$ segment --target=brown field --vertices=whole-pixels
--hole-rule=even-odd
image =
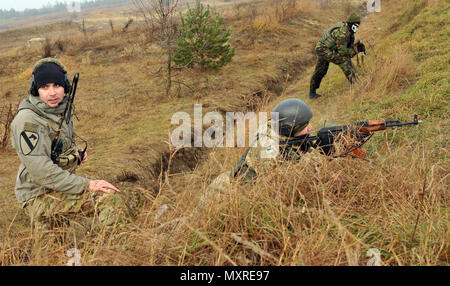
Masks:
[[[359,1],[336,0],[321,10],[317,2],[306,0],[252,0],[234,2],[208,1],[224,18],[224,25],[233,28],[231,43],[236,50],[233,61],[218,71],[186,70],[176,71],[170,96],[165,93],[164,68],[167,57],[158,40],[147,32],[142,21],[130,12],[132,5],[86,11],[82,16],[51,23],[37,18],[39,25],[16,28],[0,32],[0,108],[16,105],[26,97],[32,65],[45,54],[42,47],[26,48],[25,43],[29,38],[44,37],[50,39],[51,53],[64,63],[72,76],[75,71],[81,72],[76,101],[77,132],[89,142],[89,161],[78,169],[77,174],[96,179],[104,179],[124,189],[137,188],[144,190],[147,200],[141,213],[134,223],[126,227],[75,236],[72,226],[54,232],[42,240],[30,231],[29,220],[21,210],[13,193],[19,159],[10,144],[0,151],[1,164],[0,173],[0,265],[66,265],[66,251],[74,246],[80,250],[83,265],[365,265],[369,259],[366,254],[370,248],[380,249],[382,265],[448,265],[449,139],[448,65],[449,55],[447,28],[448,1],[422,0],[410,6],[408,0],[394,1],[383,0],[383,12],[366,15],[357,36],[367,45],[368,53],[358,70],[360,80],[351,88],[338,67],[331,64],[320,90],[327,95],[314,101],[308,98],[309,82],[315,63],[314,47],[323,30],[346,17],[351,10],[363,12],[366,6]],[[339,125],[358,120],[397,118],[409,122],[416,113],[422,121],[422,125],[377,133],[365,147],[369,155],[368,161],[348,157],[329,160],[312,152],[300,161],[281,165],[245,185],[233,181],[232,190],[219,194],[200,211],[197,207],[201,195],[216,176],[230,169],[243,152],[243,148],[188,148],[176,150],[168,144],[172,115],[179,110],[192,114],[194,104],[203,104],[203,115],[210,111],[227,112],[270,111],[279,101],[289,97],[297,97],[308,103],[314,114],[312,123],[316,131],[324,125]],[[129,17],[136,19],[126,32],[120,32]],[[155,218],[163,204],[169,208],[160,218]],[[88,30],[86,35],[80,30],[83,16]],[[109,24],[110,18],[115,28],[113,34]]]

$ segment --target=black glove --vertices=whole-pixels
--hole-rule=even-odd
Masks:
[[[359,42],[357,44],[357,51],[360,52],[364,52],[364,53],[366,52],[365,45],[363,43]]]

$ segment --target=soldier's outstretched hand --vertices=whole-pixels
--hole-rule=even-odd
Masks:
[[[88,158],[87,156],[87,152],[88,151],[84,152],[84,157],[82,159],[81,163],[83,163],[87,162]]]
[[[89,183],[89,190],[95,192],[100,192],[107,193],[107,194],[111,193],[111,190],[118,192],[120,192],[120,190],[113,185],[106,181],[102,180],[91,180]]]

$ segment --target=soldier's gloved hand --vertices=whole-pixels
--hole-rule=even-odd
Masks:
[[[107,194],[111,193],[111,190],[118,192],[120,192],[120,190],[118,189],[113,185],[106,181],[102,180],[91,180],[89,183],[89,190],[95,192],[100,192],[107,193]]]
[[[363,43],[359,42],[357,44],[357,51],[360,52],[364,52],[364,53],[366,52],[365,45]]]

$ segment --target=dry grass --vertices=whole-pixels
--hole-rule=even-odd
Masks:
[[[53,50],[71,71],[81,71],[77,104],[77,131],[89,141],[89,163],[79,170],[79,174],[106,179],[123,188],[142,188],[146,190],[146,203],[137,220],[126,226],[80,233],[76,224],[56,229],[45,235],[30,232],[28,219],[17,206],[12,192],[18,159],[9,145],[0,155],[8,168],[0,170],[1,176],[9,179],[1,182],[2,198],[0,265],[67,265],[67,249],[75,247],[81,251],[81,265],[367,265],[367,249],[376,248],[381,251],[382,265],[448,265],[448,147],[445,122],[445,86],[437,72],[427,78],[422,60],[431,50],[422,49],[425,44],[402,34],[383,41],[390,34],[387,28],[391,19],[400,19],[396,29],[401,32],[417,12],[406,10],[404,3],[388,2],[394,12],[369,16],[361,29],[361,39],[369,38],[373,47],[359,71],[361,81],[350,91],[342,73],[332,66],[322,87],[333,95],[311,102],[306,99],[310,72],[314,61],[313,48],[321,30],[343,17],[351,7],[338,1],[323,11],[306,1],[249,1],[221,8],[225,16],[225,22],[234,28],[232,43],[237,49],[233,63],[218,72],[206,75],[196,70],[178,73],[175,78],[179,83],[169,99],[164,96],[163,80],[156,71],[164,64],[164,53],[142,31],[138,24],[125,33],[112,35],[109,27],[86,38],[79,31],[70,38],[54,38]],[[217,175],[230,169],[243,150],[221,148],[214,150],[172,150],[167,143],[171,115],[177,111],[192,112],[193,103],[203,103],[203,114],[209,111],[270,110],[277,101],[290,96],[305,99],[311,106],[315,115],[312,125],[321,126],[324,119],[332,119],[327,125],[375,116],[409,116],[420,103],[419,118],[427,118],[427,128],[404,129],[376,136],[366,146],[371,162],[346,158],[330,161],[314,152],[304,156],[301,161],[282,164],[246,185],[236,181],[228,192],[217,194],[210,203],[198,209],[198,203],[207,186]],[[31,50],[16,46],[0,54],[0,96],[6,93],[5,102],[14,103],[26,96],[27,83],[32,64],[42,54],[42,49]],[[17,35],[10,32],[4,45],[18,43]],[[431,9],[438,4],[434,1],[425,1],[425,7]],[[295,3],[294,9],[286,9],[288,3]],[[440,52],[442,47],[432,46]]]
[[[271,173],[243,186],[238,180],[227,193],[219,194],[200,210],[195,209],[197,201],[209,179],[207,174],[202,178],[195,172],[183,180],[192,187],[182,189],[176,188],[178,177],[166,178],[158,196],[150,198],[147,205],[137,221],[125,229],[101,230],[94,234],[72,238],[74,228],[61,229],[43,238],[36,236],[26,237],[20,241],[3,240],[9,245],[2,250],[2,264],[21,264],[27,261],[36,265],[60,265],[68,262],[64,252],[73,244],[80,250],[83,265],[363,265],[369,261],[365,254],[369,248],[378,248],[382,254],[382,265],[435,265],[448,263],[447,235],[448,221],[441,218],[446,213],[442,206],[448,204],[449,196],[443,190],[443,181],[449,178],[443,175],[442,163],[433,164],[425,157],[423,147],[404,146],[403,150],[381,154],[369,165],[363,161],[348,159],[329,161],[316,153],[305,156],[300,162],[284,164],[273,169]],[[168,210],[155,220],[156,215],[163,205],[168,205]]]
[[[360,83],[360,85],[357,89],[366,93],[370,92],[373,94],[385,94],[394,93],[402,89],[405,89],[415,82],[419,75],[412,56],[409,51],[401,46],[392,46],[390,50],[390,54],[381,56],[375,51],[370,58],[375,60],[367,62],[365,74]]]

